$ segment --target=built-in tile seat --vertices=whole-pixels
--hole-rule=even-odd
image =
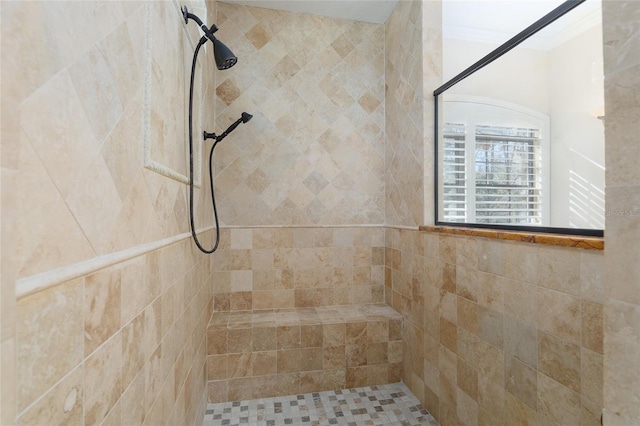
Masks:
[[[269,397],[399,382],[402,374],[402,316],[385,304],[365,304],[261,311],[213,312],[207,331],[207,364],[208,394],[210,403]]]

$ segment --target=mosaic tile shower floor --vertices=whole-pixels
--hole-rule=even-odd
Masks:
[[[224,426],[247,425],[272,426],[289,425],[314,426],[337,425],[347,426],[390,425],[398,426],[413,425],[421,425],[438,426],[438,422],[432,417],[403,383],[383,385],[296,395],[243,401],[209,404],[206,411],[203,426]]]

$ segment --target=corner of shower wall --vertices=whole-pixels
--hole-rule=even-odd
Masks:
[[[605,160],[606,164],[605,271],[606,292],[605,311],[604,403],[604,425],[637,424],[640,417],[640,405],[638,401],[640,385],[640,338],[640,299],[638,259],[640,255],[640,176],[636,162],[640,155],[638,140],[640,121],[640,57],[637,52],[640,39],[640,4],[634,1],[603,1],[603,45],[605,80]]]
[[[414,1],[405,2],[400,1],[385,24],[385,82],[387,87],[385,101],[385,224],[393,226],[417,227],[423,224],[425,201],[424,197],[425,151],[425,125],[423,113],[426,101],[423,92],[424,83],[423,79],[424,69],[423,10],[429,7],[428,2]]]

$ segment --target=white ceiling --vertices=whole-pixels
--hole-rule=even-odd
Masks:
[[[450,38],[489,43],[498,45],[503,43],[561,4],[565,0],[443,0],[443,34],[445,38]],[[240,4],[271,9],[313,14],[322,16],[381,24],[385,22],[392,12],[399,0],[221,0],[222,2]],[[525,47],[547,50],[599,23],[601,0],[588,0],[562,19],[563,22],[546,28],[529,41]]]
[[[480,42],[499,45],[505,42],[564,2],[564,0],[443,0],[443,38],[448,38]],[[521,46],[536,49],[549,50],[601,22],[601,0],[587,0],[569,13],[530,38]]]

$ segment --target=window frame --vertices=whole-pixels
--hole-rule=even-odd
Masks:
[[[458,110],[457,115],[453,120],[465,126],[464,139],[466,148],[470,148],[465,151],[465,176],[468,184],[466,201],[469,206],[477,207],[477,190],[478,186],[476,178],[477,132],[475,131],[477,127],[487,125],[492,119],[497,127],[529,126],[539,128],[539,149],[541,153],[540,170],[540,188],[542,195],[542,200],[540,211],[541,226],[548,226],[550,215],[550,118],[545,114],[517,104],[496,99],[478,96],[445,94],[442,101],[454,104]],[[442,194],[443,202],[439,209],[440,217],[445,217],[444,210],[445,187],[443,181]],[[476,217],[476,212],[471,208],[467,214],[473,221]],[[457,223],[480,223],[478,222],[453,222]],[[443,144],[442,149],[446,149]]]
[[[537,233],[544,233],[603,237],[604,229],[573,228],[561,227],[474,223],[448,222],[441,220],[439,215],[440,205],[439,201],[440,188],[439,151],[441,147],[439,143],[439,120],[441,96],[448,89],[477,71],[483,68],[513,49],[530,37],[580,5],[587,0],[567,0],[559,6],[516,35],[475,63],[438,88],[433,93],[434,101],[434,221],[436,226],[472,228],[515,231]]]

